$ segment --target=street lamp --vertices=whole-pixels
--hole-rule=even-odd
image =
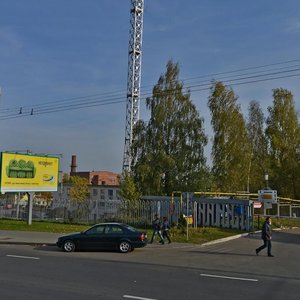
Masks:
[[[269,177],[268,174],[265,174],[266,188],[266,189],[270,189],[268,186],[268,181]]]

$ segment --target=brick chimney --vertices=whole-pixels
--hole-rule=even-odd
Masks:
[[[71,168],[70,176],[76,175],[76,166],[77,168],[76,161],[76,155],[72,155]]]

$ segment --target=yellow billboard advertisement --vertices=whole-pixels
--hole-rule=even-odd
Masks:
[[[3,152],[1,155],[1,170],[0,189],[2,193],[9,192],[36,192],[57,191],[58,183],[59,158],[55,157],[31,155],[27,154],[9,153]]]

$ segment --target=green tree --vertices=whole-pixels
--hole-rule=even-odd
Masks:
[[[233,90],[224,86],[222,82],[216,82],[212,85],[210,97],[209,96],[208,105],[210,109],[212,118],[211,122],[214,133],[212,152],[213,164],[212,171],[217,189],[221,191],[244,191],[247,187],[247,178],[250,153],[245,121],[241,112],[240,107],[237,103],[237,98],[235,95]]]
[[[248,186],[247,190],[251,192],[256,192],[264,187],[264,174],[270,174],[269,161],[268,148],[268,144],[266,136],[264,127],[265,123],[265,118],[261,108],[257,101],[251,101],[249,105],[248,112],[248,117],[247,128],[250,151],[248,175]]]
[[[67,184],[65,183],[70,183],[70,177],[68,173],[63,173],[62,182],[62,183]]]
[[[300,196],[300,182],[299,165],[300,143],[300,129],[292,93],[285,89],[280,88],[273,90],[273,106],[268,107],[269,115],[267,119],[267,124],[266,133],[270,144],[271,164],[273,173],[271,178],[272,188],[277,189],[279,195],[283,196],[296,198]]]
[[[81,219],[84,216],[89,212],[89,203],[90,205],[89,197],[88,180],[85,178],[77,176],[71,176],[69,180],[71,185],[70,194],[71,203],[76,207],[75,216],[77,219]]]
[[[146,99],[146,106],[150,113],[150,118],[149,122],[139,121],[134,129],[134,139],[132,147],[132,153],[133,159],[132,168],[134,176],[136,182],[139,182],[143,194],[152,194],[156,195],[169,194],[175,190],[199,190],[207,171],[206,164],[206,160],[204,156],[204,147],[207,143],[207,138],[204,133],[203,120],[190,99],[190,92],[183,93],[183,85],[179,80],[179,66],[171,61],[167,63],[166,73],[160,77],[153,89],[152,96]]]
[[[123,201],[127,208],[132,209],[130,208],[135,209],[139,200],[140,200],[141,196],[141,194],[137,186],[134,181],[134,179],[129,173],[125,173],[121,182],[120,193],[120,195]]]
[[[134,217],[138,207],[139,201],[141,197],[141,194],[139,190],[137,185],[136,185],[133,177],[127,172],[123,175],[123,177],[121,183],[120,189],[119,193],[122,199],[123,203],[123,212],[124,210],[126,216],[129,217],[129,222],[132,221],[133,216]]]

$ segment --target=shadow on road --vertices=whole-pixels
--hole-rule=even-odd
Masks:
[[[239,256],[250,256],[248,257],[256,256],[255,252],[253,250],[253,253],[238,253],[230,252],[214,251],[203,251],[199,250],[195,251],[191,250],[193,251],[188,251],[188,253],[206,254],[213,255],[218,255]]]
[[[54,245],[38,245],[33,248],[34,250],[43,251],[59,252],[63,251],[56,246]]]
[[[295,244],[300,245],[300,231],[298,228],[297,230],[279,231],[273,231],[272,237],[272,241],[275,242],[284,243]],[[261,234],[259,233],[255,234],[252,234],[244,238],[252,239],[261,240]]]

